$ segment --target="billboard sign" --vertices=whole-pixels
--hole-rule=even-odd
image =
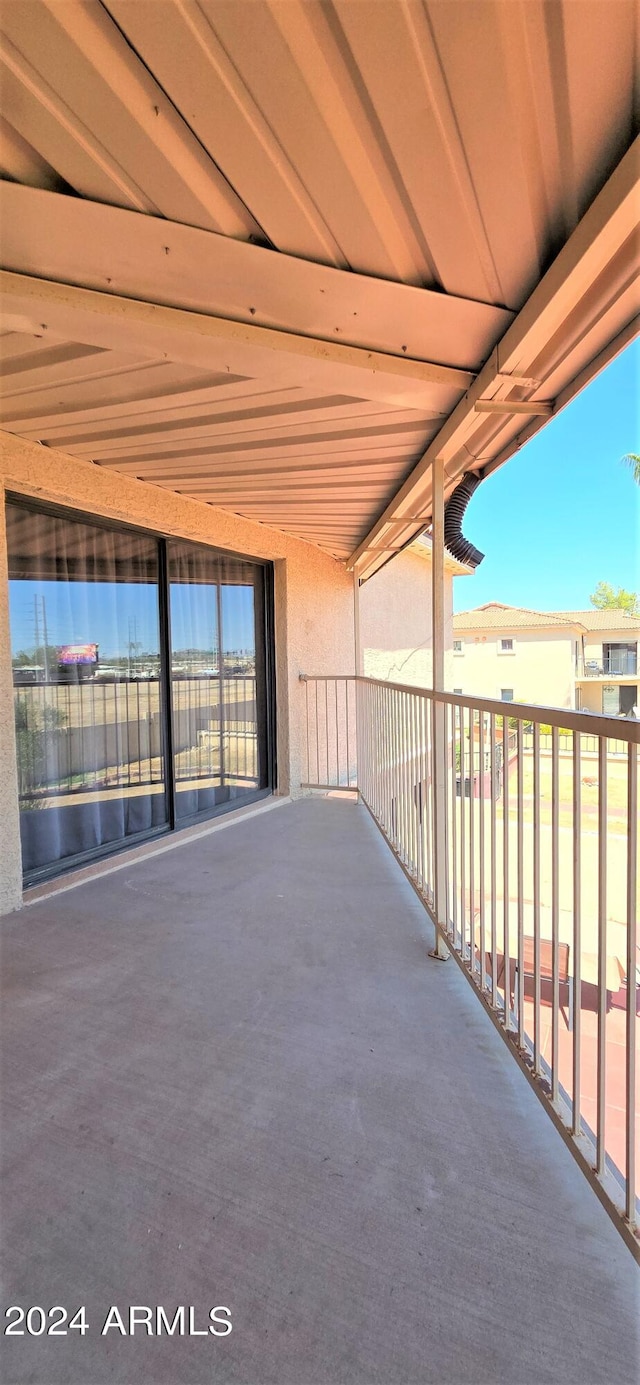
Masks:
[[[87,644],[70,644],[57,647],[57,653],[58,663],[63,666],[76,665],[94,665],[98,663],[98,646],[95,642]]]

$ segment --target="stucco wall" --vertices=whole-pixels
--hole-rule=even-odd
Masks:
[[[12,436],[0,432],[0,480],[4,490],[69,508],[200,542],[256,558],[273,560],[275,567],[275,614],[277,719],[278,792],[299,792],[305,746],[304,699],[298,673],[354,673],[353,583],[344,566],[316,547],[230,513]],[[0,913],[18,907],[21,901],[21,873],[6,561],[6,539],[3,507],[0,539]]]
[[[584,710],[589,712],[598,713],[602,713],[602,686],[599,680],[594,679],[589,681],[583,681],[577,685],[577,695],[578,710]]]
[[[378,572],[360,588],[360,631],[364,675],[422,687],[432,686],[432,596],[431,565],[430,559],[408,549]],[[450,672],[452,637],[452,576],[445,572],[445,673]]]
[[[484,631],[465,634],[457,629],[455,637],[463,642],[463,654],[453,654],[450,688],[461,688],[462,692],[499,699],[502,688],[513,688],[514,701],[552,707],[574,708],[574,655],[576,634],[566,630],[523,629],[511,630],[506,627],[500,631]],[[514,653],[499,653],[501,638],[513,638]]]
[[[603,657],[603,645],[611,643],[628,645],[627,644],[640,644],[640,628],[623,629],[613,628],[609,630],[588,631],[584,636],[584,659],[592,659],[600,662]]]

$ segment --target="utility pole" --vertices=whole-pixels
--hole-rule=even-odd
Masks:
[[[48,634],[46,614],[46,600],[44,594],[41,596],[42,606],[43,636],[44,646],[44,657],[45,683],[49,683],[49,667],[48,644]]]
[[[38,657],[38,650],[40,646],[39,612],[39,598],[37,594],[34,597],[34,639],[35,645],[34,652],[36,661]]]

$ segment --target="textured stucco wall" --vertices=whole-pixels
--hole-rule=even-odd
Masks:
[[[275,572],[278,792],[298,792],[305,751],[304,696],[298,673],[354,673],[353,583],[344,566],[314,546],[227,512],[15,437],[0,432],[0,478],[3,490],[108,518],[274,562]],[[0,698],[0,913],[19,906],[21,898],[21,875],[10,653],[4,512],[0,526]]]
[[[423,687],[432,687],[432,572],[430,560],[408,549],[374,575],[360,590],[360,629],[364,674],[368,676]],[[450,671],[452,642],[452,576],[445,571],[445,676]]]

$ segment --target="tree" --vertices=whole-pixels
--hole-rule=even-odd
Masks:
[[[623,458],[623,463],[631,469],[635,482],[640,486],[640,454],[630,453]]]
[[[620,587],[616,589],[608,582],[600,581],[589,598],[592,605],[597,609],[623,609],[627,614],[635,616],[640,614],[640,594],[628,591]]]

